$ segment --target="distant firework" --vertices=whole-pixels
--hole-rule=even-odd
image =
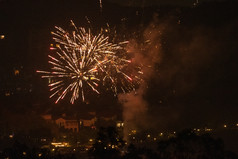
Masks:
[[[102,12],[102,0],[99,0],[101,12]]]
[[[87,92],[92,91],[100,94],[99,90],[102,88],[107,90],[110,89],[116,96],[118,92],[129,92],[135,89],[135,84],[138,84],[140,77],[133,75],[136,72],[140,72],[139,67],[132,67],[131,60],[129,60],[128,54],[123,47],[128,43],[127,41],[121,42],[116,44],[109,42],[109,36],[105,36],[102,31],[96,36],[92,34],[89,28],[87,32],[85,28],[77,28],[73,22],[71,21],[74,28],[70,33],[59,27],[55,27],[56,31],[52,33],[55,46],[50,48],[51,50],[55,50],[56,55],[54,56],[48,55],[49,59],[49,62],[52,66],[50,71],[36,71],[42,74],[42,78],[46,78],[50,79],[49,87],[52,93],[50,97],[58,96],[55,103],[64,98],[68,93],[72,93],[70,102],[72,103],[81,96],[83,102],[85,99],[85,91]]]

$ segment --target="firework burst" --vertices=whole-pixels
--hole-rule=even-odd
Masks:
[[[116,96],[119,91],[127,92],[134,89],[136,80],[133,81],[133,78],[138,76],[132,76],[132,70],[128,68],[132,61],[128,59],[128,55],[123,47],[128,42],[124,41],[116,44],[109,42],[109,36],[105,36],[102,32],[94,36],[89,28],[87,32],[85,28],[77,28],[73,22],[71,21],[74,28],[70,33],[59,27],[55,27],[56,31],[52,33],[55,46],[50,48],[51,50],[55,50],[56,55],[54,56],[48,55],[50,64],[52,66],[50,71],[36,71],[42,74],[42,78],[46,78],[50,79],[49,87],[52,93],[50,97],[58,96],[55,103],[64,98],[68,93],[72,93],[70,102],[73,104],[81,95],[82,100],[85,101],[85,92],[93,91],[100,94],[99,89],[100,84],[104,88],[110,88]]]

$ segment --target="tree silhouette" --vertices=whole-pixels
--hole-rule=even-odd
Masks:
[[[158,142],[158,155],[159,155],[161,159],[175,158],[176,159],[224,159],[228,157],[226,154],[222,140],[213,138],[208,134],[200,135],[196,135],[193,131],[189,130],[187,130],[178,134],[177,138],[172,138],[168,140]],[[231,154],[229,155],[233,157],[234,155],[232,156]]]
[[[97,137],[93,146],[90,150],[89,153],[93,158],[98,159],[112,158],[117,159],[121,158],[121,151],[125,144],[115,127],[109,127],[105,128],[101,127],[98,132]]]
[[[135,145],[131,144],[130,144],[127,149],[127,153],[123,156],[123,159],[158,159],[158,155],[153,150],[144,148],[137,148]]]

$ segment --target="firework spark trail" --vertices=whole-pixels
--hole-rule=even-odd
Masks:
[[[134,76],[128,68],[131,63],[123,46],[128,43],[126,41],[116,44],[109,42],[109,36],[105,36],[102,32],[94,37],[89,28],[87,32],[85,28],[77,28],[73,21],[70,22],[74,28],[73,32],[68,32],[60,27],[56,27],[56,32],[51,32],[56,45],[50,48],[52,50],[56,50],[56,56],[48,55],[49,59],[49,64],[52,65],[51,71],[36,71],[42,74],[42,78],[52,79],[49,85],[51,93],[50,98],[58,96],[55,103],[64,98],[69,92],[73,92],[70,101],[73,104],[80,94],[83,101],[85,100],[85,91],[88,92],[91,90],[99,94],[99,85],[110,88],[116,96],[119,90],[126,92],[132,91],[139,80],[138,75]]]
[[[100,5],[100,9],[102,13],[102,0],[99,0]]]

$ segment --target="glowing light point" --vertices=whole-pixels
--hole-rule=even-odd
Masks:
[[[4,39],[5,37],[5,35],[0,35],[0,39]]]

